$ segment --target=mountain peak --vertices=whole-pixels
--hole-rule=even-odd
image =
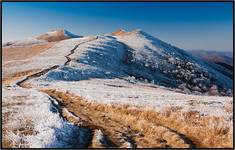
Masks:
[[[81,37],[81,36],[76,35],[64,29],[57,29],[55,30],[54,30],[47,32],[44,34],[42,34],[36,37],[36,39],[43,40],[49,41],[47,42],[60,41],[66,39]]]
[[[119,28],[121,29],[119,29],[116,31],[110,34],[116,36],[121,35],[125,35],[127,32],[123,29]]]
[[[118,29],[118,30],[112,33],[111,34],[111,35],[116,36],[121,36],[135,34],[139,34],[146,35],[146,33],[140,29],[136,29],[132,31],[128,32],[123,29]]]

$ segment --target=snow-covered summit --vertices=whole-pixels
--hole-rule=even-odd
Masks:
[[[150,81],[167,86],[179,88],[186,90],[201,92],[209,92],[214,85],[216,85],[220,91],[227,92],[229,91],[230,95],[233,86],[230,78],[215,70],[208,66],[204,61],[193,56],[189,53],[177,47],[171,45],[143,31],[138,29],[121,36],[117,35],[115,36],[119,42],[121,42],[127,46],[127,56],[125,61],[129,66],[126,72],[131,75],[134,75],[135,77],[144,78]]]
[[[76,35],[64,29],[57,29],[59,30],[54,30],[38,36],[37,35],[36,39],[43,40],[45,40],[49,42],[54,41],[58,41],[71,38],[75,38],[82,37],[77,35]]]

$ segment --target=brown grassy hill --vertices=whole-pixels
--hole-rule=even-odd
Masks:
[[[63,29],[58,29],[60,30],[56,30],[49,32],[46,33],[38,36],[36,38],[39,40],[45,40],[49,42],[59,41],[71,38],[78,37],[80,36],[78,36],[73,34]]]

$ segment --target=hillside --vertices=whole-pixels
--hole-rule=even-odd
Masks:
[[[6,48],[15,48],[9,56],[8,61],[3,62],[2,76],[3,82],[2,88],[3,94],[2,116],[3,120],[3,147],[10,148],[130,148],[217,148],[232,147],[233,123],[233,114],[232,79],[225,75],[222,68],[217,68],[181,49],[164,42],[140,30],[129,31],[119,30],[110,34],[79,37],[72,37],[67,39],[59,38],[50,38],[54,36],[60,37],[61,33],[49,32],[42,35],[40,40],[54,45],[45,47],[34,55],[21,55],[19,60],[13,52],[26,48],[30,51],[36,51],[36,46],[42,46],[42,43],[8,46]],[[60,39],[54,43],[48,41]],[[5,51],[3,57],[7,56]]]
[[[112,36],[108,35],[102,36],[98,36],[96,40],[86,43],[79,47],[71,57],[72,61],[70,66],[62,66],[56,70],[49,73],[45,78],[53,80],[77,81],[92,78],[123,78],[129,76],[133,76],[135,79],[164,86],[184,90],[182,91],[188,93],[201,94],[199,93],[207,94],[232,95],[232,80],[221,72],[222,70],[215,69],[199,58],[193,57],[190,53],[166,43],[140,30],[136,30],[131,32],[117,31],[117,36]]]

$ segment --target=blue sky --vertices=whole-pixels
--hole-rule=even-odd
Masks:
[[[184,49],[200,49],[232,51],[233,39],[232,2],[3,2],[2,30],[3,42],[25,38],[46,32],[52,30],[62,28],[74,33],[81,35],[90,35],[110,33],[120,28],[122,28],[128,31],[136,29],[140,29],[166,42]]]

